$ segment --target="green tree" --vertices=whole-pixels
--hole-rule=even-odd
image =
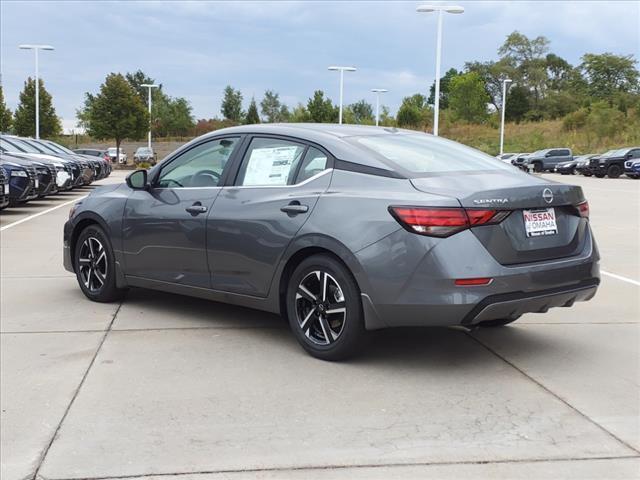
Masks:
[[[427,98],[421,94],[415,94],[412,96],[404,98],[396,116],[396,121],[398,126],[425,130],[431,125],[432,111],[427,102]]]
[[[13,122],[13,116],[11,111],[6,105],[3,92],[3,88],[0,84],[0,132],[9,132]]]
[[[396,125],[396,120],[390,112],[389,108],[386,106],[381,106],[379,116],[379,125],[382,126],[392,127]]]
[[[353,116],[353,123],[358,124],[371,124],[375,123],[375,120],[372,105],[367,102],[363,99],[348,106]]]
[[[524,119],[525,115],[530,109],[530,92],[525,88],[519,85],[514,85],[507,91],[507,97],[505,115],[505,121],[514,121],[519,124]]]
[[[268,123],[276,123],[288,121],[290,114],[286,105],[282,104],[279,99],[279,94],[268,89],[265,93],[260,105],[262,115]]]
[[[490,100],[489,96],[486,92],[483,81],[479,74],[474,72],[470,72],[453,78],[451,82],[449,100],[451,109],[455,117],[459,119],[474,123],[479,123],[484,122],[487,118],[487,105]]]
[[[305,106],[300,102],[293,110],[290,115],[289,121],[296,123],[307,123],[312,121],[311,117]]]
[[[144,104],[148,108],[148,87],[142,87],[142,85],[158,85],[158,88],[151,89],[152,100],[152,104],[160,100],[159,98],[162,94],[163,85],[156,83],[155,79],[150,77],[140,70],[133,73],[126,73],[125,78],[137,92]]]
[[[488,62],[467,62],[465,66],[466,72],[474,72],[481,76],[484,83],[485,89],[490,98],[490,102],[498,112],[502,107],[502,81],[506,78],[514,79],[517,83],[521,83],[516,78],[516,71],[509,59],[503,59],[497,62],[490,61]]]
[[[139,95],[122,74],[111,73],[106,77],[105,81],[100,87],[99,93],[94,96],[87,94],[85,102],[86,111],[84,115],[88,134],[97,139],[115,139],[117,150],[119,154],[121,142],[125,138],[142,138],[148,130],[149,120],[147,110]]]
[[[598,140],[615,137],[616,133],[624,130],[625,124],[624,114],[617,109],[609,106],[607,102],[603,101],[599,101],[593,103],[589,114],[586,121],[586,127],[590,133],[595,134]]]
[[[449,99],[450,85],[451,79],[461,74],[463,72],[460,72],[454,68],[450,68],[440,80],[440,100],[439,107],[442,109],[447,109],[449,106]],[[431,105],[435,105],[435,80],[430,87],[430,94],[427,103]]]
[[[636,61],[632,55],[623,56],[615,55],[611,53],[606,53],[602,54],[585,54],[582,58],[582,63],[580,67],[584,74],[587,82],[587,86],[589,94],[596,98],[608,101],[611,107],[614,103],[617,94],[624,93],[640,93],[640,74],[636,66]]]
[[[35,82],[33,78],[28,78],[20,95],[20,102],[14,114],[14,129],[15,133],[21,136],[35,136]],[[51,96],[47,91],[41,78],[39,81],[39,128],[41,137],[52,137],[60,135],[62,131],[61,122],[54,109]]]
[[[242,102],[243,98],[242,93],[238,90],[233,89],[230,85],[225,87],[223,100],[221,106],[221,112],[226,120],[227,119],[237,123],[241,122],[244,115],[242,108]]]
[[[256,103],[255,98],[252,97],[247,113],[245,120],[245,124],[256,124],[260,123],[260,119]]]
[[[314,96],[307,101],[307,109],[311,121],[317,123],[331,123],[337,121],[338,113],[338,108],[334,106],[332,102],[329,98],[325,98],[323,90],[318,90],[314,92]]]
[[[152,103],[151,121],[153,134],[160,137],[173,136],[184,136],[192,134],[195,124],[192,112],[192,107],[186,99],[182,98],[173,98],[161,92]]]

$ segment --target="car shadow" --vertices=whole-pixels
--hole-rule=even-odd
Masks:
[[[510,348],[536,355],[546,355],[563,348],[562,337],[553,342],[529,329],[515,326],[509,326],[501,328],[481,329],[471,332],[459,327],[427,327],[393,328],[369,332],[361,354],[344,362],[356,366],[374,366],[385,369],[424,370],[425,366],[447,372],[462,370],[495,363],[499,358],[490,347],[490,340],[495,339],[510,344]],[[247,329],[243,334],[266,343],[271,348],[295,349],[304,354],[289,329],[288,323],[278,315],[223,303],[144,289],[132,288],[128,292],[114,329],[121,330],[144,328],[155,329],[221,328],[230,329]],[[141,316],[147,320],[140,320]]]

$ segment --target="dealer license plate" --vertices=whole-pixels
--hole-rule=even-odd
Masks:
[[[554,235],[558,233],[555,211],[554,208],[546,208],[548,209],[523,210],[523,214],[526,234],[527,237],[533,237],[550,235]]]

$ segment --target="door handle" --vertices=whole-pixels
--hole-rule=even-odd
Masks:
[[[196,202],[191,206],[186,208],[185,210],[193,216],[197,216],[201,213],[203,213],[207,212],[207,207],[202,205],[201,202]]]
[[[308,213],[309,207],[306,205],[302,205],[297,201],[293,201],[287,205],[280,208],[281,211],[290,215],[295,215],[304,213]]]

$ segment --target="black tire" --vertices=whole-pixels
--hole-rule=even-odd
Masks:
[[[597,173],[593,175],[597,178],[604,178],[605,176],[606,175],[601,173]]]
[[[593,175],[589,172],[583,172],[582,174],[584,175],[582,176],[589,177]]]
[[[291,329],[301,346],[311,355],[322,360],[335,361],[351,357],[360,351],[366,337],[360,292],[357,284],[350,271],[339,261],[328,255],[320,254],[308,257],[297,266],[290,277],[286,292],[287,318]],[[300,289],[301,284],[306,292]],[[317,282],[318,290],[314,290]],[[324,287],[321,279],[325,280]],[[337,312],[342,308],[344,312]]]
[[[613,164],[609,166],[607,170],[607,174],[609,178],[618,178],[623,172],[623,168],[616,164]]]
[[[478,324],[479,327],[489,327],[491,328],[505,326],[509,324],[514,322],[520,318],[520,316],[515,317],[517,318],[505,319],[500,319],[490,320],[484,321]]]
[[[90,225],[79,234],[75,245],[73,262],[79,286],[86,297],[93,301],[100,302],[111,302],[121,298],[125,290],[117,287],[115,277],[115,260],[112,247],[108,237],[98,225]],[[104,258],[101,257],[104,250]]]
[[[533,165],[533,171],[536,173],[541,173],[543,170],[543,164],[540,162],[534,162]]]

